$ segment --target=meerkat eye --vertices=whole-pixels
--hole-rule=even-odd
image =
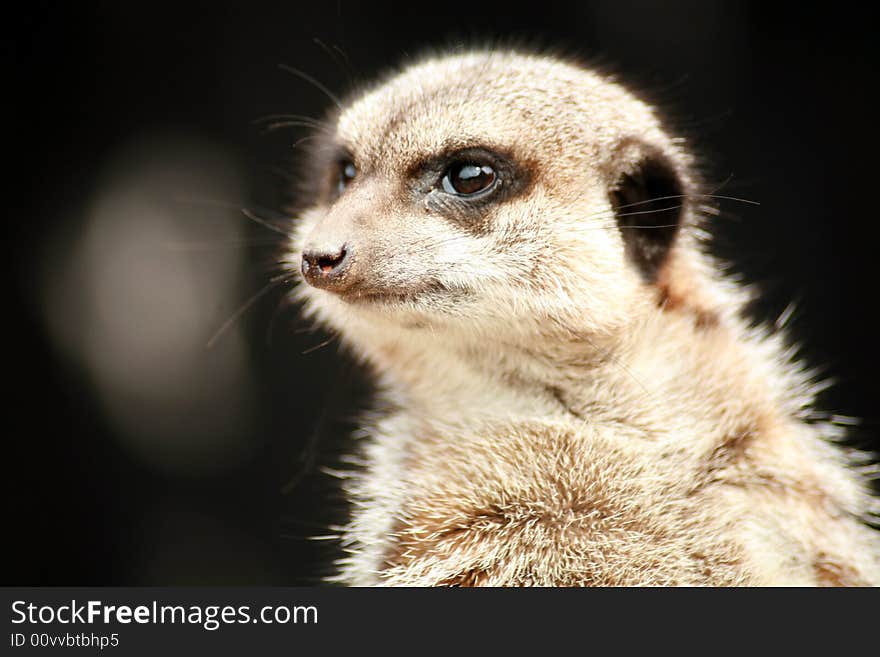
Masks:
[[[462,196],[472,196],[488,190],[493,187],[497,179],[494,169],[489,165],[467,162],[455,164],[446,171],[441,182],[443,189],[446,193]]]
[[[344,160],[339,163],[337,182],[337,192],[341,193],[355,177],[357,173],[357,170],[353,162],[349,160]]]

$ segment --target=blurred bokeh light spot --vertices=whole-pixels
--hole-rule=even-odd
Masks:
[[[187,138],[155,137],[131,144],[111,158],[85,217],[77,218],[49,239],[44,267],[44,307],[52,335],[62,349],[88,370],[119,441],[138,459],[151,467],[177,474],[199,476],[231,468],[253,453],[257,437],[247,435],[253,395],[246,344],[239,326],[232,326],[208,349],[207,342],[247,295],[240,283],[244,265],[243,222],[240,210],[243,183],[233,158],[216,145]],[[219,248],[196,248],[192,245],[215,245]]]

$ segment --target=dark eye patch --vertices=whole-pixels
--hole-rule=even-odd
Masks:
[[[419,161],[409,169],[410,188],[413,201],[424,205],[429,210],[444,216],[472,233],[483,234],[490,230],[490,208],[527,192],[533,181],[534,167],[516,158],[508,151],[489,147],[478,146],[465,148],[449,149]]]

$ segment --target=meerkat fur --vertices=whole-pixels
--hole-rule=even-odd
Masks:
[[[686,143],[665,131],[654,109],[609,78],[555,56],[485,49],[427,57],[360,93],[338,110],[316,138],[306,176],[311,197],[292,234],[284,263],[307,278],[296,290],[308,317],[332,331],[375,375],[384,412],[364,424],[358,444],[362,466],[344,481],[353,513],[341,536],[346,553],[334,581],[354,585],[566,585],[880,585],[880,540],[869,524],[876,509],[863,462],[838,444],[843,428],[822,419],[812,406],[820,384],[796,359],[781,330],[753,325],[743,314],[751,291],[723,275],[703,245],[711,198],[705,195]],[[477,166],[492,188],[466,196],[444,186],[456,164]]]

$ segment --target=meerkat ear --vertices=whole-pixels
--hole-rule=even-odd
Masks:
[[[638,268],[645,281],[651,283],[655,282],[659,271],[666,259],[686,216],[688,202],[685,183],[673,161],[657,148],[638,148],[638,156],[632,159],[634,163],[620,176],[610,192],[610,199],[624,242],[627,256]]]

